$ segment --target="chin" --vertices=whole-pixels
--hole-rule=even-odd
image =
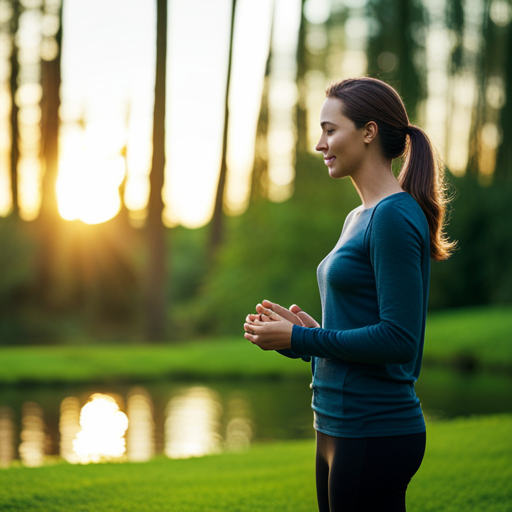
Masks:
[[[336,169],[329,169],[329,176],[333,179],[342,179],[347,177],[347,174],[345,174],[341,171]]]

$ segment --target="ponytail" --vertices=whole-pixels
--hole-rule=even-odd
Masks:
[[[455,248],[456,242],[448,240],[444,229],[445,225],[446,205],[448,201],[446,195],[446,185],[444,177],[444,165],[425,132],[417,126],[409,125],[405,130],[408,137],[404,154],[405,158],[401,171],[398,177],[398,181],[403,190],[409,193],[418,202],[424,213],[430,229],[430,255],[433,260],[440,261],[448,259]]]
[[[445,224],[446,206],[449,201],[446,194],[446,184],[444,176],[444,164],[438,156],[428,137],[421,128],[409,124],[409,120],[404,104],[398,93],[386,83],[374,78],[365,77],[363,78],[349,79],[330,85],[325,92],[327,96],[341,100],[343,114],[354,122],[358,129],[373,120],[377,125],[382,152],[386,158],[394,159],[404,157],[403,167],[398,177],[398,181],[403,190],[407,192],[418,202],[426,217],[430,232],[430,257],[436,261],[447,260],[456,247],[456,242],[449,241],[445,232]]]

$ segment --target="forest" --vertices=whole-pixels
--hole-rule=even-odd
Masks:
[[[314,150],[319,110],[326,85],[333,81],[356,75],[378,77],[396,87],[404,99],[412,122],[423,127],[436,143],[445,162],[450,202],[448,234],[459,248],[447,262],[433,263],[429,307],[431,311],[512,303],[512,144],[512,6],[508,0],[491,0],[423,2],[419,0],[368,0],[364,2],[329,0],[296,0],[297,21],[283,45],[280,4],[271,4],[255,121],[252,164],[237,209],[231,206],[237,168],[229,157],[234,138],[230,133],[231,122],[239,113],[231,106],[236,80],[237,24],[248,1],[230,0],[226,52],[221,69],[224,87],[218,131],[219,159],[210,213],[204,224],[193,228],[166,220],[164,210],[172,206],[163,191],[170,174],[169,125],[173,117],[170,98],[169,53],[187,53],[187,47],[172,48],[172,10],[164,0],[156,2],[152,104],[146,202],[134,208],[128,199],[131,158],[129,137],[119,146],[115,164],[122,170],[116,188],[117,209],[110,218],[93,223],[63,218],[66,190],[59,192],[64,155],[74,150],[68,144],[70,130],[86,133],[90,117],[86,109],[70,118],[63,106],[66,68],[66,21],[71,19],[73,0],[0,0],[0,319],[0,344],[7,345],[102,342],[163,342],[241,333],[244,316],[264,297],[287,306],[295,302],[316,317],[321,317],[315,267],[335,244],[347,213],[360,203],[355,190],[347,180],[336,182],[328,178],[322,158]]]

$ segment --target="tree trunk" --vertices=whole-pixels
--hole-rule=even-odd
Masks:
[[[57,260],[57,254],[62,220],[59,215],[58,210],[56,190],[56,184],[58,173],[59,149],[59,118],[61,74],[62,28],[62,4],[59,13],[59,29],[55,36],[58,49],[57,54],[53,60],[42,60],[41,67],[41,81],[43,93],[41,105],[42,110],[41,129],[41,153],[44,172],[42,183],[42,198],[38,224],[39,245],[37,263],[37,295],[43,306],[50,309],[55,306],[57,284],[59,271]]]
[[[250,202],[253,203],[268,196],[269,179],[268,174],[268,137],[269,115],[269,89],[270,73],[272,58],[272,51],[273,17],[270,32],[269,49],[267,59],[260,108],[257,125],[253,166],[251,177]]]
[[[507,32],[504,34],[505,40],[505,46],[503,72],[505,102],[500,112],[501,142],[498,148],[495,175],[495,179],[501,183],[512,183],[512,147],[510,142],[512,135],[512,22],[501,29]]]
[[[486,94],[486,90],[489,62],[493,49],[489,42],[492,37],[492,28],[489,13],[490,12],[491,0],[483,0],[482,13],[483,18],[481,28],[482,32],[481,37],[482,44],[480,45],[476,68],[479,71],[477,81],[476,101],[475,103],[469,138],[469,148],[467,172],[478,176],[479,170],[478,156],[480,144],[480,131],[485,122],[487,105]]]
[[[236,0],[232,0],[231,27],[229,53],[225,99],[225,112],[223,132],[222,154],[220,171],[211,226],[210,247],[210,254],[213,261],[223,238],[224,224],[224,215],[223,211],[225,190],[227,173],[227,146],[229,119],[229,97],[231,76],[232,62],[235,17],[236,7]]]
[[[295,161],[297,162],[300,156],[308,152],[307,103],[307,94],[306,73],[308,68],[307,63],[306,32],[306,19],[304,13],[304,8],[305,0],[301,1],[301,19],[299,28],[297,50],[296,58],[297,64],[297,70],[296,81],[298,93],[296,108],[296,142]]]
[[[12,52],[10,57],[11,69],[10,83],[11,103],[11,156],[10,160],[11,178],[12,214],[17,217],[19,216],[18,179],[19,144],[18,113],[19,109],[16,103],[15,98],[18,86],[18,75],[19,69],[17,45],[16,44],[16,33],[18,29],[18,23],[20,12],[20,6],[19,2],[12,2],[11,34],[12,40]]]
[[[152,167],[150,178],[150,194],[148,206],[147,228],[148,243],[147,282],[145,306],[146,312],[146,340],[151,341],[162,341],[166,334],[165,322],[166,304],[166,259],[165,230],[162,220],[164,205],[162,195],[164,183],[165,161],[165,120],[166,98],[166,61],[167,39],[167,0],[157,0],[157,40],[155,94],[153,130],[153,144]]]

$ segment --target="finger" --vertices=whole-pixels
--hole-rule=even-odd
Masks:
[[[248,323],[244,323],[244,330],[249,333],[253,334],[254,332],[254,324]]]
[[[244,323],[244,330],[252,334],[259,334],[262,328],[259,321],[255,321],[254,323]]]
[[[260,319],[260,315],[258,314],[248,314],[245,320],[247,323],[251,323],[255,321]]]
[[[320,327],[320,324],[313,318],[308,314],[300,309],[300,307],[296,305],[291,305],[290,309],[296,316],[300,318],[302,322],[305,327]]]
[[[266,308],[261,304],[258,304],[256,307],[257,312],[263,315],[265,315],[273,321],[281,320],[281,317],[276,313],[270,309]]]
[[[245,334],[244,332],[244,338],[250,341],[254,344],[257,344],[257,336],[246,332]]]
[[[269,301],[264,300],[262,305],[273,311],[281,317],[296,325],[302,325],[300,318],[291,311],[275,303],[272,303]],[[271,305],[271,307],[267,306],[267,303]]]
[[[257,317],[260,322],[270,322],[272,321],[267,315],[263,314],[259,314]]]

